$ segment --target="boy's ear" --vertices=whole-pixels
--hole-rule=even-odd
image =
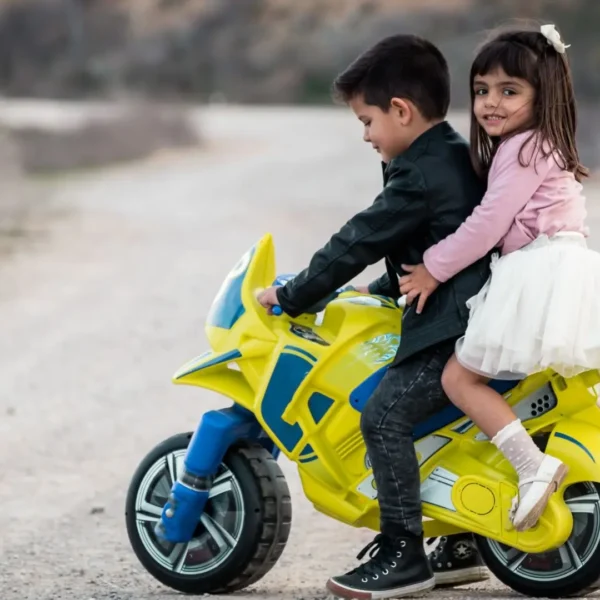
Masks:
[[[411,103],[402,98],[394,97],[391,101],[390,109],[396,117],[400,119],[400,122],[404,125],[408,125],[411,121],[413,117],[413,113],[414,107]]]

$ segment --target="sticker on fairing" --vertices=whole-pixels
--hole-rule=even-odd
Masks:
[[[376,499],[378,494],[375,480],[373,474],[369,474],[357,487],[357,491],[363,495],[370,499]]]
[[[299,337],[315,343],[319,344],[323,346],[329,346],[330,344],[311,329],[308,327],[300,325],[293,323],[290,327],[290,331],[295,335]]]

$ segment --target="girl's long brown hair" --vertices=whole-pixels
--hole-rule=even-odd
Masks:
[[[532,136],[524,143],[520,151],[519,160],[522,166],[527,166],[534,158],[533,153],[527,163],[523,160],[523,149],[533,136],[540,135],[544,143],[536,144],[536,154],[541,153],[544,158],[553,154],[560,167],[573,173],[578,181],[587,176],[589,171],[580,163],[576,142],[577,114],[571,72],[566,56],[557,52],[539,31],[520,30],[499,33],[482,47],[475,58],[470,73],[471,113],[471,154],[474,167],[481,176],[486,177],[501,139],[490,137],[476,120],[473,110],[475,95],[473,84],[476,76],[485,75],[500,67],[508,76],[526,80],[534,87],[535,93],[533,112],[533,122],[527,124],[526,130],[533,130]]]

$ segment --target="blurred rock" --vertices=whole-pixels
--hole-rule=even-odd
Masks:
[[[78,127],[65,129],[33,127],[13,128],[12,133],[20,153],[22,166],[28,172],[34,173],[96,167],[145,158],[160,150],[193,147],[200,143],[199,137],[187,118],[184,109],[159,107],[148,104],[131,106],[108,117],[92,119]]]
[[[30,204],[30,193],[20,163],[17,146],[10,132],[4,128],[0,128],[0,179],[2,183],[2,192],[0,196],[0,238],[17,235],[26,217]],[[5,244],[0,239],[0,251]]]

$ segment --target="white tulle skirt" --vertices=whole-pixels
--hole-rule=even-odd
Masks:
[[[522,249],[492,260],[492,275],[479,294],[468,301],[470,316],[466,333],[457,343],[456,352],[459,362],[470,370],[495,379],[516,379],[549,368],[568,378],[587,370],[600,368],[600,254],[588,249],[584,236],[574,233],[560,233],[550,238],[544,235]]]

